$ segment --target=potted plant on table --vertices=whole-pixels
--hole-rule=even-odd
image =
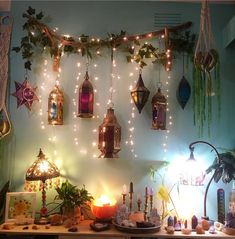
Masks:
[[[75,224],[79,223],[82,218],[82,215],[84,211],[90,208],[90,204],[93,199],[92,195],[86,190],[84,184],[82,188],[78,188],[78,187],[72,184],[67,180],[61,184],[61,186],[56,188],[57,194],[55,198],[55,200],[60,200],[62,201],[60,206],[61,212],[63,216],[63,220],[69,228],[70,224]]]

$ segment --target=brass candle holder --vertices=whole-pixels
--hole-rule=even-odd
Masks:
[[[148,187],[146,187],[145,190],[145,200],[144,215],[144,220],[146,221],[147,220],[148,206],[148,197],[149,199],[148,191]]]
[[[133,182],[130,183],[129,199],[129,207],[130,213],[132,211],[133,199],[133,192],[134,194],[133,187]]]
[[[126,194],[123,193],[122,196],[122,204],[126,204]]]
[[[142,202],[140,198],[138,198],[137,203],[138,211],[141,211],[141,204]]]

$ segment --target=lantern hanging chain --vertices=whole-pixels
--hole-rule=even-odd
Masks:
[[[182,69],[183,77],[185,72],[184,65],[184,52],[183,54],[183,64]]]
[[[27,81],[29,79],[28,70],[27,68],[24,75],[24,77]]]
[[[159,64],[158,72],[159,76],[158,74],[157,88],[161,88],[162,87],[161,76],[161,65]],[[162,48],[160,38],[159,39],[159,49]]]
[[[111,46],[111,80],[110,85],[111,83],[110,88],[110,95],[109,104],[112,109],[114,105],[113,102],[113,84],[114,72],[114,68],[113,70],[114,66],[114,52],[113,48],[115,47]]]

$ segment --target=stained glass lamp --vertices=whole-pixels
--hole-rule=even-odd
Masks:
[[[38,222],[40,224],[44,224],[48,223],[47,216],[46,197],[46,180],[58,177],[60,176],[60,173],[58,169],[55,164],[51,162],[46,158],[41,149],[40,149],[37,160],[30,166],[26,173],[26,180],[29,181],[41,181],[42,183],[42,207],[40,210],[40,218]]]

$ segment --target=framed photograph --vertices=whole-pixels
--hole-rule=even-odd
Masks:
[[[5,218],[5,222],[14,222],[17,224],[29,224],[33,223],[35,217],[36,197],[36,192],[9,192],[11,193],[7,193],[6,197]]]

